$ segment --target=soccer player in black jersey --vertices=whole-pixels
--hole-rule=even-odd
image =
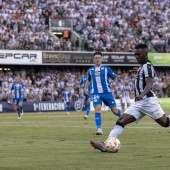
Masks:
[[[166,116],[160,105],[158,100],[156,96],[152,90],[153,82],[155,74],[154,68],[152,64],[148,59],[148,52],[147,45],[143,44],[138,44],[136,47],[135,53],[135,57],[139,65],[138,69],[135,68],[134,71],[136,71],[136,77],[134,86],[135,86],[135,103],[125,110],[124,114],[121,115],[112,131],[110,132],[109,137],[113,137],[118,138],[122,133],[125,126],[130,123],[135,122],[139,122],[143,117],[147,115],[148,116],[155,120],[158,124],[165,128],[170,126],[170,115]],[[98,149],[101,151],[107,151],[104,145],[104,142],[90,141],[91,145],[96,149]]]

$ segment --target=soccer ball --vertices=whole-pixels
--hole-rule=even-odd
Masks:
[[[119,140],[117,138],[111,137],[107,139],[104,143],[105,147],[107,151],[108,152],[115,153],[119,151],[121,145]]]

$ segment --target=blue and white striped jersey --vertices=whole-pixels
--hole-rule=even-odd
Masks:
[[[13,83],[11,89],[11,91],[14,91],[14,95],[15,99],[19,99],[22,98],[22,93],[24,86],[25,85],[21,82],[22,83]]]
[[[116,76],[116,74],[112,71],[110,67],[103,66],[99,67],[94,66],[92,67],[88,70],[88,81],[91,81],[92,90],[91,91],[92,94],[101,93],[110,93],[111,91],[110,83],[109,78],[114,79]]]
[[[63,91],[62,94],[64,98],[65,103],[66,102],[67,102],[71,101],[69,99],[71,95],[71,92],[69,91]]]
[[[87,76],[83,76],[81,79],[79,84],[83,86],[83,90],[84,89],[86,84],[87,78]],[[88,88],[88,91],[91,92],[91,83]]]

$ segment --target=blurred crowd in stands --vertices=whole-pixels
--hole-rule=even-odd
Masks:
[[[75,101],[79,98],[82,98],[82,91],[79,91],[79,83],[82,76],[87,73],[88,67],[54,67],[50,66],[50,67],[46,66],[42,67],[20,66],[15,66],[0,70],[0,101],[7,101],[8,93],[14,80],[16,76],[20,76],[23,83],[25,87],[23,94],[24,101],[63,101],[62,91],[64,90],[65,85],[67,85],[72,94],[72,100]],[[121,89],[123,84],[124,86],[125,81],[128,81],[131,88],[130,96],[132,100],[134,97],[133,84],[135,75],[128,71],[132,68],[116,67],[111,68],[117,74],[117,79],[114,83],[111,79],[111,83],[115,84],[112,91],[116,99],[119,99],[122,93]],[[153,90],[159,98],[166,97],[170,97],[170,69],[169,71],[165,69],[161,68],[156,68],[156,77],[154,80]]]
[[[170,52],[170,0],[4,0],[0,0],[0,49],[35,50],[47,50],[76,51],[80,45],[83,50],[90,51],[98,50],[112,52],[129,52],[133,51],[136,44],[140,41],[142,41],[148,45],[150,52]],[[77,32],[81,37],[73,42],[70,38],[64,39],[61,37],[55,42],[53,36],[48,35],[49,27],[49,18],[60,19],[68,19],[72,20],[73,26],[73,30]]]

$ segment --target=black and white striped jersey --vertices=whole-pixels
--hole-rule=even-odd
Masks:
[[[130,97],[130,92],[131,90],[130,85],[123,85],[122,88],[122,97]]]
[[[145,78],[150,77],[150,78],[154,78],[155,74],[155,71],[153,66],[151,62],[151,61],[148,60],[145,64],[141,65],[138,71],[137,76],[135,79],[135,96],[140,95],[143,91],[146,85]],[[152,89],[148,92],[149,93],[142,98],[145,98],[157,96],[155,94],[152,90]]]

